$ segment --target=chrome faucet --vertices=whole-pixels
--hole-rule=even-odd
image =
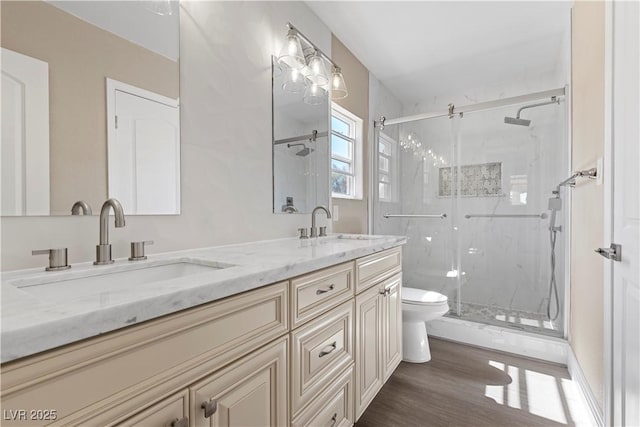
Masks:
[[[121,203],[116,199],[110,197],[102,206],[100,214],[100,238],[99,245],[96,246],[96,261],[94,261],[94,265],[102,265],[114,263],[111,253],[111,244],[109,244],[108,225],[108,221],[110,209],[113,208],[115,217],[115,227],[120,228],[125,226],[125,215]]]
[[[327,208],[321,205],[319,205],[313,209],[311,216],[312,220],[310,235],[311,238],[318,237],[316,225],[316,215],[317,211],[321,210],[325,212],[326,214],[327,219],[331,219],[331,214]]]

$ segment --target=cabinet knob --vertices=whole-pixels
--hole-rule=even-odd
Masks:
[[[44,269],[47,271],[56,271],[68,269],[71,267],[68,263],[68,252],[67,248],[61,248],[57,249],[53,249],[33,250],[31,255],[40,255],[44,254],[49,255],[49,266]]]
[[[173,420],[170,425],[170,427],[189,427],[189,418],[185,416],[185,417],[178,419]]]
[[[331,422],[330,426],[333,427],[334,427],[337,421],[337,413],[334,413],[333,417],[331,418]]]
[[[298,230],[300,234],[299,238],[302,239],[308,239],[309,237],[307,233],[307,229],[305,228],[299,228]]]
[[[215,399],[210,399],[202,404],[201,406],[204,410],[204,414],[205,418],[210,418],[217,410],[217,400]]]

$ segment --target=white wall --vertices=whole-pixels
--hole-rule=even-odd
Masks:
[[[181,82],[182,120],[182,216],[128,216],[126,228],[114,229],[111,223],[110,236],[115,257],[128,257],[129,241],[153,239],[156,244],[148,248],[150,253],[296,235],[296,228],[310,225],[309,215],[276,215],[272,213],[271,162],[271,55],[279,51],[286,32],[285,24],[290,21],[309,37],[325,52],[330,53],[332,35],[325,25],[301,2],[183,2],[181,6]],[[93,260],[98,239],[98,217],[70,217],[2,218],[1,227],[2,270],[44,266],[47,259],[31,256],[31,249],[69,247],[71,263]]]

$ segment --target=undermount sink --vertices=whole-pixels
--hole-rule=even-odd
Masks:
[[[178,260],[158,261],[136,265],[117,265],[104,269],[99,268],[74,272],[72,271],[49,278],[46,277],[29,281],[14,283],[14,285],[23,291],[41,300],[53,302],[83,299],[108,294],[112,295],[126,291],[135,293],[136,289],[157,285],[171,280],[209,273],[233,266],[234,265],[215,262],[187,259],[176,259]]]

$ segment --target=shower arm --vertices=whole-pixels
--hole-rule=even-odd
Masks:
[[[560,99],[555,96],[553,96],[550,101],[547,101],[539,103],[527,105],[522,107],[517,110],[517,113],[516,118],[520,119],[520,115],[523,110],[537,107],[547,105],[553,104],[555,103],[560,104]]]
[[[559,184],[558,185],[554,194],[559,194],[560,187],[567,185],[571,186],[575,185],[575,179],[579,177],[586,177],[594,180],[597,176],[597,168],[589,168],[591,169],[581,170],[576,172],[570,177],[566,179]]]

